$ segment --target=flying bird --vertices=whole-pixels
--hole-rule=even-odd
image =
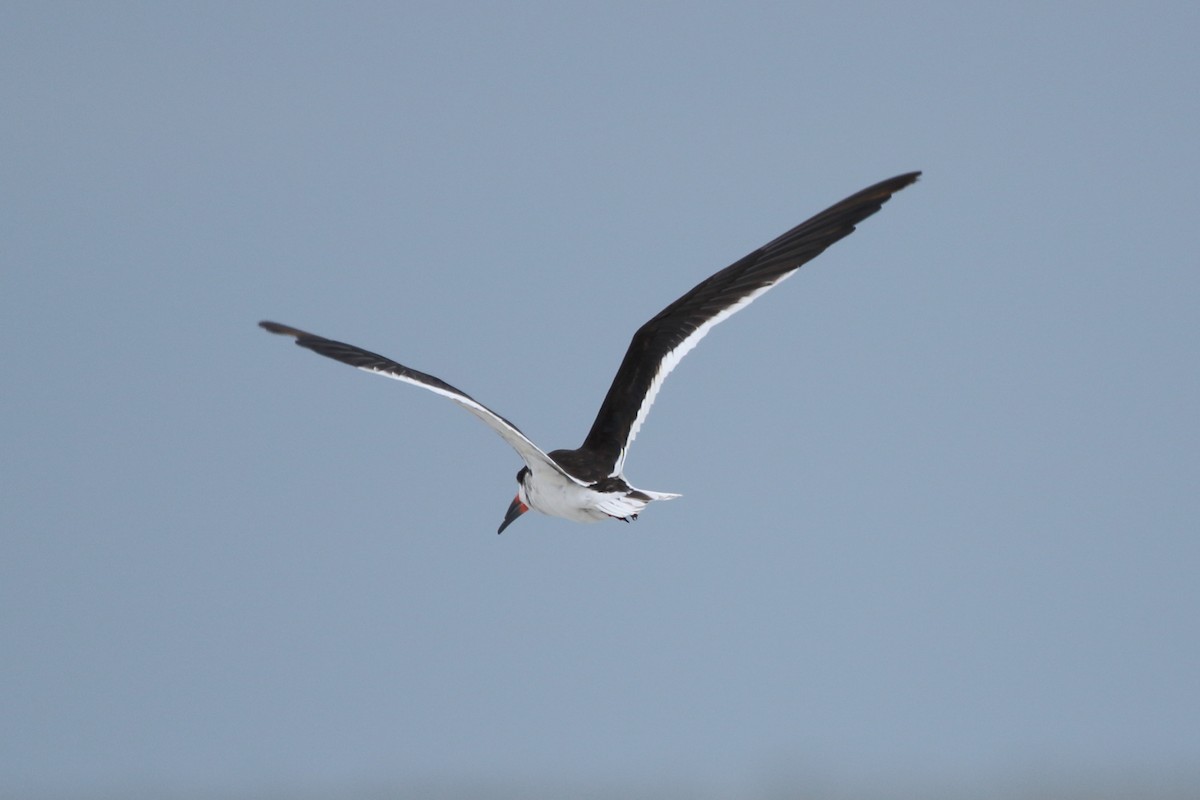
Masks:
[[[662,310],[637,330],[581,448],[544,451],[505,418],[445,381],[364,349],[270,321],[258,323],[269,332],[293,337],[297,345],[363,370],[418,386],[450,399],[480,419],[516,450],[526,465],[517,472],[517,491],[498,529],[499,534],[528,509],[578,522],[592,522],[610,519],[633,521],[651,501],[673,499],[681,495],[635,488],[624,477],[626,456],[666,377],[711,328],[742,309],[834,243],[853,232],[857,224],[878,211],[893,194],[915,182],[921,172],[910,172],[875,184],[844,199],[706,279]]]

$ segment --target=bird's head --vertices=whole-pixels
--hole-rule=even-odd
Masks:
[[[497,533],[501,534],[510,524],[529,509],[525,484],[531,474],[529,467],[524,465],[516,476],[518,490],[507,511]]]

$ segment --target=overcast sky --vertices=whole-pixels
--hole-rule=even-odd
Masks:
[[[4,339],[0,586],[0,795],[13,797],[363,795],[594,796],[888,796],[940,787],[961,796],[1014,796],[1042,781],[1133,787],[1139,797],[1187,796],[1200,782],[1200,225],[1196,224],[1200,175],[1200,7],[1193,3],[820,4],[670,3],[179,4],[6,2],[0,9],[0,332]],[[499,438],[445,399],[319,358],[255,327],[267,318],[361,345],[446,379],[510,418],[546,450],[580,444],[634,329],[695,282],[865,185],[917,168],[925,177],[788,282],[712,332],[668,380],[626,463],[634,484],[684,497],[652,506],[635,524],[579,525],[530,513],[496,537],[521,461]]]

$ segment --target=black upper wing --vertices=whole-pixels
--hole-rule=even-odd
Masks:
[[[855,231],[855,225],[875,213],[895,193],[916,181],[921,172],[910,172],[873,185],[837,203],[708,278],[662,310],[636,332],[581,449],[586,450],[614,465],[611,474],[621,474],[626,450],[637,433],[665,377],[710,328],[731,315],[837,241]]]
[[[263,321],[258,324],[271,333],[294,337],[297,345],[354,367],[418,386],[450,399],[483,421],[515,449],[529,467],[536,473],[543,470],[552,470],[579,482],[576,478],[570,476],[543,451],[530,440],[512,423],[462,391],[436,377],[405,366],[385,357],[350,344],[332,340],[275,322]]]

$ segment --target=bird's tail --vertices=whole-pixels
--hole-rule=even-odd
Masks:
[[[619,519],[634,519],[650,502],[678,498],[680,494],[648,491],[639,489],[632,489],[628,492],[608,495],[596,507],[603,513],[611,517]]]

